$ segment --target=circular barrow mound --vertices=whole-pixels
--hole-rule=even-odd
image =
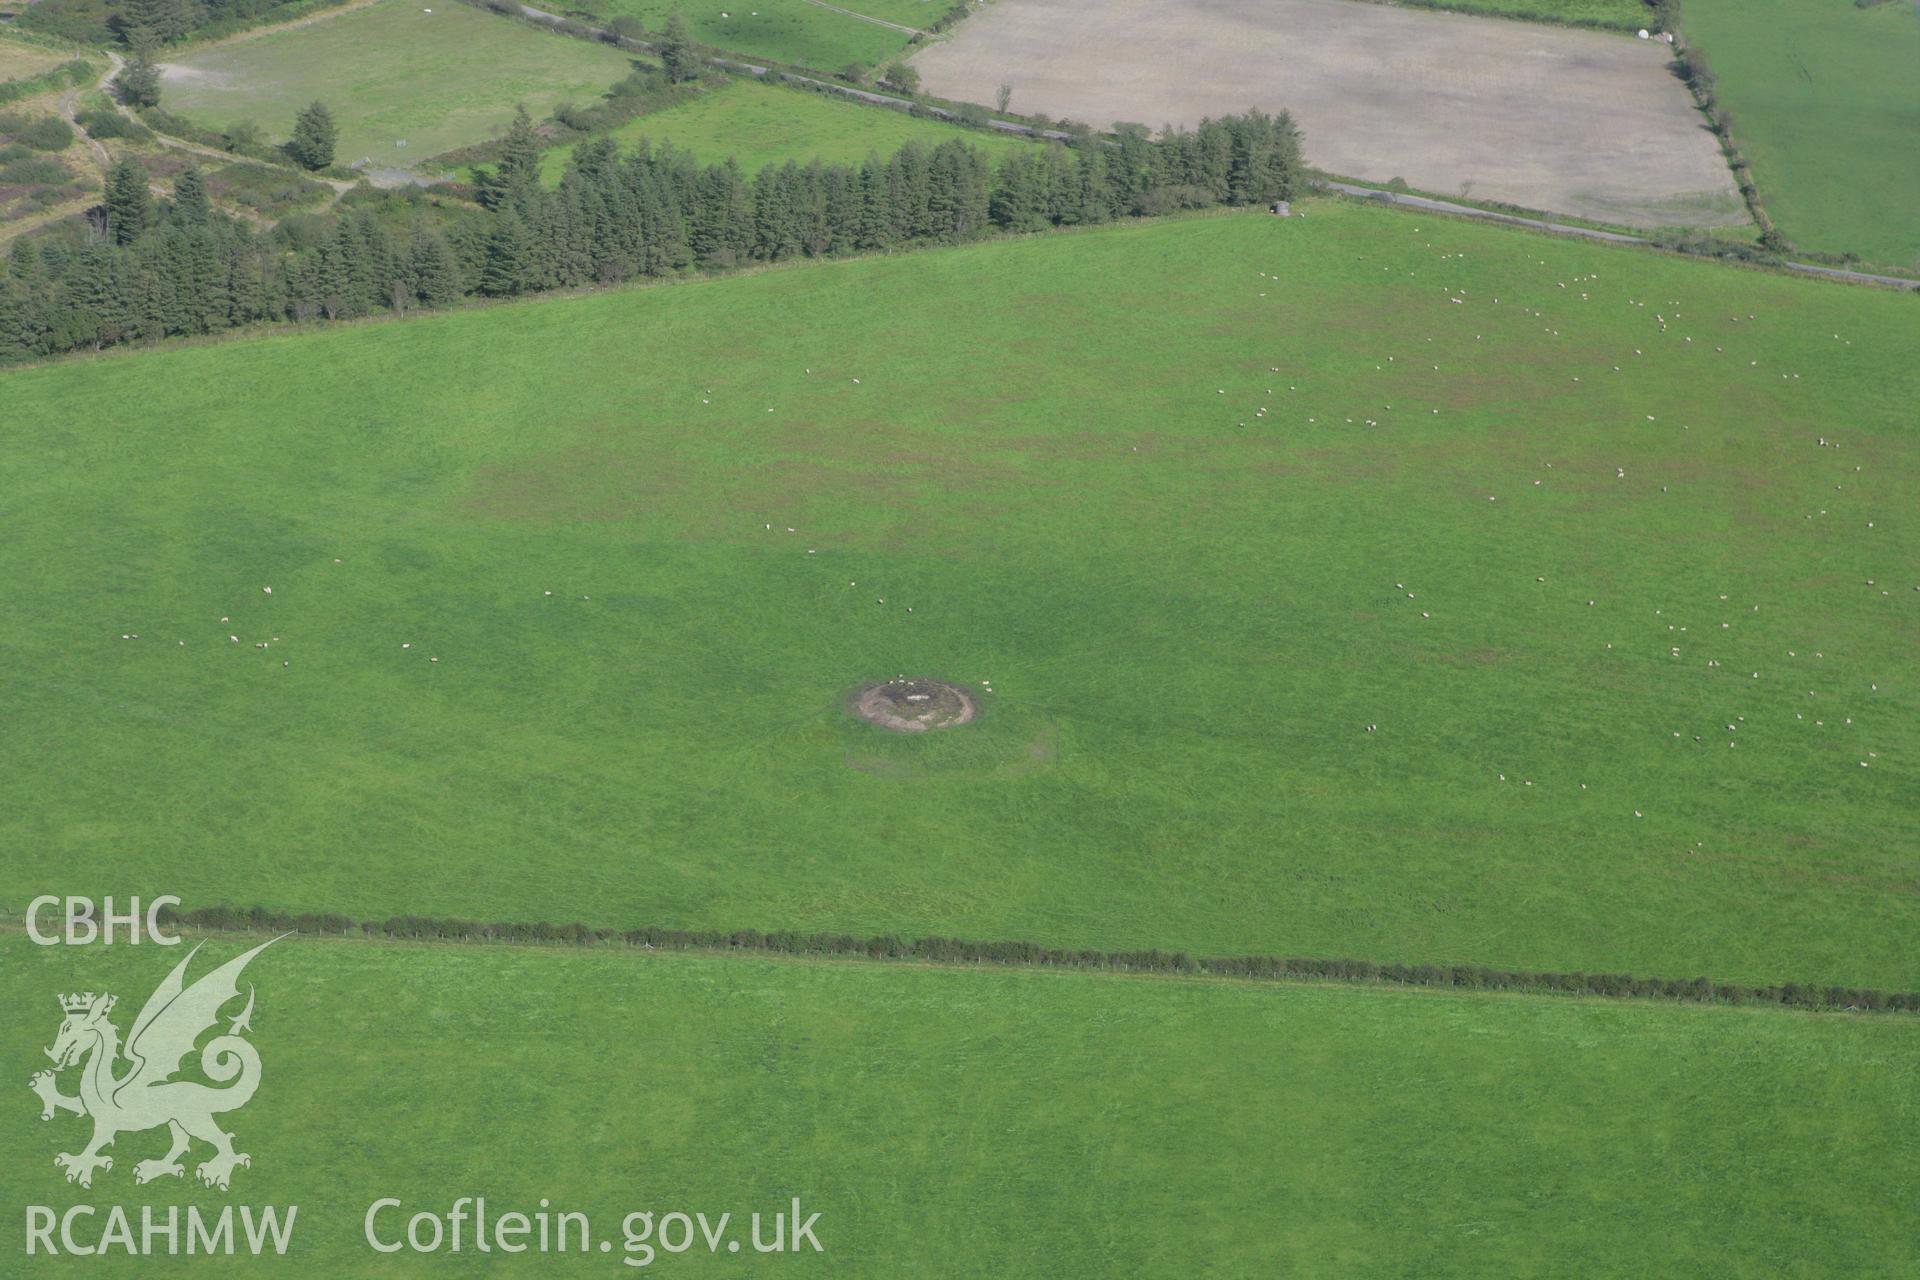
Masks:
[[[918,733],[965,724],[973,720],[977,713],[977,705],[971,694],[960,686],[932,679],[897,678],[863,685],[851,697],[850,708],[855,717],[895,732]]]

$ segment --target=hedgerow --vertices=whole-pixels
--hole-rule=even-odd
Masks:
[[[1025,941],[982,941],[933,936],[910,940],[892,934],[863,937],[841,933],[644,927],[623,930],[580,923],[494,922],[408,915],[361,921],[336,913],[284,913],[257,907],[206,906],[185,911],[165,909],[159,914],[164,923],[216,931],[362,937],[445,943],[619,947],[652,950],[760,953],[939,964],[1048,968],[1240,979],[1315,981],[1725,1004],[1777,1005],[1813,1011],[1920,1012],[1920,994],[1792,982],[1761,986],[1715,982],[1705,977],[1665,979],[1624,974],[1511,970],[1484,966],[1384,963],[1363,960],[1273,956],[1195,957],[1181,951],[1062,949]]]

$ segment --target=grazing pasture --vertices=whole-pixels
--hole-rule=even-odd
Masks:
[[[72,55],[65,55],[50,49],[7,38],[0,33],[0,83],[31,78],[51,70]]]
[[[732,80],[688,103],[630,120],[611,135],[627,148],[644,139],[693,152],[704,163],[718,163],[731,156],[749,176],[765,165],[792,160],[804,165],[817,158],[828,163],[859,163],[870,154],[886,156],[913,140],[931,147],[955,137],[995,156],[1033,144],[1019,137],[976,130],[804,90],[770,85],[751,80]],[[542,179],[556,185],[573,150],[568,146],[548,150],[542,158]]]
[[[463,1253],[379,1258],[362,1241],[367,1207],[383,1195],[405,1200],[375,1223],[392,1240],[411,1214],[484,1194],[489,1213],[579,1211],[614,1253],[519,1259],[546,1275],[622,1275],[621,1219],[631,1211],[732,1213],[734,1232],[799,1196],[823,1249],[763,1261],[784,1274],[839,1277],[1156,1275],[1724,1277],[1905,1275],[1920,1263],[1908,1213],[1920,1132],[1910,1096],[1920,1020],[1427,992],[669,954],[287,940],[249,966],[263,1083],[250,1105],[221,1119],[252,1163],[234,1173],[233,1202],[300,1206],[293,1251],[303,1275],[501,1274],[467,1239]],[[71,1114],[42,1123],[23,1078],[59,1025],[56,992],[113,991],[122,1031],[184,948],[42,948],[0,933],[0,997],[9,1009],[0,1054],[23,1068],[0,1122],[9,1160],[0,1189],[13,1204],[195,1204],[214,1212],[225,1199],[167,1177],[134,1189],[133,1164],[164,1149],[163,1132],[123,1133],[90,1191],[64,1184],[51,1159],[86,1131]],[[87,1268],[109,1277],[253,1276],[256,1259],[106,1256]],[[653,1261],[666,1275],[740,1275],[739,1261],[699,1245]],[[195,963],[195,976],[261,938],[212,937]]]
[[[425,5],[407,0],[381,0],[376,4],[299,26],[187,52],[162,67],[167,108],[214,129],[252,121],[276,142],[290,135],[295,114],[314,100],[326,101],[339,125],[338,161],[345,165],[369,158],[374,167],[410,168],[441,152],[502,134],[521,102],[538,118],[563,100],[594,101],[631,68],[628,56],[606,46],[544,32],[458,2]]]
[[[1012,86],[1011,108],[1107,126],[1117,121],[1185,124],[1254,107],[1290,110],[1303,129],[1308,160],[1329,172],[1375,181],[1401,177],[1417,188],[1640,227],[1738,224],[1747,216],[1718,148],[1684,88],[1667,70],[1667,48],[1617,35],[1343,0],[996,0],[946,39],[913,57],[927,91],[956,101],[993,102],[999,85]]]
[[[1685,34],[1706,56],[1718,81],[1718,99],[1734,116],[1734,136],[1751,163],[1755,183],[1777,228],[1799,246],[1909,269],[1920,268],[1920,7],[1902,1],[1860,10],[1849,0],[1686,0]]]
[[[1309,201],[1305,217],[1201,216],[16,370],[3,375],[0,667],[16,673],[0,755],[0,903],[57,885],[118,887],[130,873],[187,901],[340,912],[1029,939],[1049,945],[1186,949],[1909,988],[1920,980],[1913,850],[1920,845],[1920,688],[1915,679],[1920,314],[1906,296],[1357,205]],[[855,688],[900,675],[958,682],[979,701],[973,724],[895,735],[847,714]]]
[[[652,32],[663,30],[671,13],[679,9],[693,40],[713,48],[825,71],[837,71],[855,60],[874,67],[898,55],[907,45],[912,29],[924,29],[952,6],[945,0],[861,0],[831,7],[806,0],[752,0],[736,7],[725,0],[705,0],[691,6],[676,0],[580,0],[564,9],[600,22],[624,14],[638,19]],[[855,15],[884,20],[875,23]]]

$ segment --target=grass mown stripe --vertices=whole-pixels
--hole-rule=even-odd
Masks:
[[[1840,1012],[1920,1012],[1920,992],[1892,992],[1792,982],[1760,986],[1720,983],[1704,978],[1643,978],[1625,974],[1507,970],[1475,965],[1396,964],[1359,960],[1258,955],[1196,958],[1184,952],[1052,948],[1028,941],[984,941],[932,936],[909,940],[898,936],[753,930],[696,930],[650,927],[623,930],[580,923],[504,922],[398,915],[381,920],[356,920],[340,913],[294,913],[216,905],[184,911],[164,907],[159,915],[165,923],[221,932],[289,932],[314,935],[361,936],[412,941],[535,945],[620,946],[660,950],[760,952],[795,955],[852,957],[871,960],[1057,968],[1271,980],[1305,980],[1732,1004],[1774,1004],[1806,1010]]]

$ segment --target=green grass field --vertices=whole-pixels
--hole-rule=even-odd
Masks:
[[[732,156],[749,175],[767,164],[793,160],[804,165],[816,157],[830,163],[859,163],[870,154],[887,155],[916,139],[930,147],[955,137],[994,156],[1031,144],[1015,137],[965,128],[797,89],[772,86],[755,81],[733,80],[689,103],[631,120],[611,135],[627,148],[645,139],[690,150],[704,162],[715,163]],[[542,157],[542,179],[551,185],[558,184],[573,149],[569,146],[552,149]]]
[[[693,40],[710,47],[826,71],[837,71],[855,60],[875,67],[904,51],[910,34],[805,0],[749,0],[738,8],[725,0],[691,6],[672,0],[577,0],[562,11],[604,21],[623,14],[637,18],[651,31],[662,31],[672,11],[679,8]],[[952,6],[947,0],[863,0],[837,7],[914,29],[924,29]]]
[[[1863,11],[1848,0],[1686,0],[1685,27],[1689,40],[1705,53],[1718,80],[1719,99],[1734,115],[1734,136],[1747,156],[1766,208],[1780,230],[1798,246],[1905,268],[1920,268],[1920,10],[1910,3],[1886,3]]]
[[[166,1179],[135,1188],[131,1166],[165,1148],[162,1133],[124,1133],[90,1191],[64,1184],[51,1159],[84,1141],[84,1121],[66,1114],[44,1123],[23,1082],[61,1019],[53,994],[77,988],[115,992],[121,1031],[184,948],[39,949],[11,930],[0,937],[0,996],[10,1011],[0,1052],[18,1070],[0,1126],[9,1157],[0,1197],[16,1204],[298,1205],[291,1265],[303,1275],[621,1274],[619,1224],[636,1210],[746,1214],[802,1200],[825,1251],[753,1262],[804,1276],[1111,1277],[1116,1275],[1738,1277],[1902,1276],[1920,1264],[1912,1227],[1920,1135],[1911,1095],[1920,1021],[1719,1008],[1070,974],[693,956],[283,941],[248,968],[264,1082],[250,1106],[222,1120],[252,1159],[226,1195]],[[406,1215],[479,1193],[496,1215],[512,1208],[581,1211],[616,1252],[486,1260],[473,1253],[379,1257],[361,1242],[366,1208],[382,1195],[405,1201],[378,1224],[396,1237]],[[89,1259],[90,1274],[251,1276],[265,1266],[248,1258]],[[743,1274],[701,1247],[655,1260],[662,1275]],[[217,937],[194,963],[194,977],[248,945]],[[0,1251],[22,1256],[22,1215],[0,1218]],[[74,1266],[36,1257],[21,1274]]]
[[[55,50],[10,39],[0,33],[0,83],[31,78],[52,69],[68,59]]]
[[[275,142],[289,137],[296,112],[315,100],[326,101],[341,129],[336,156],[345,165],[369,156],[376,166],[412,167],[440,152],[488,139],[504,131],[520,102],[539,118],[563,100],[591,101],[630,70],[630,59],[612,48],[541,31],[459,3],[424,6],[397,0],[382,3],[300,27],[192,51],[167,64],[164,92],[167,109],[215,129],[252,120]]]
[[[1915,641],[1917,314],[1911,297],[1364,207],[1316,202],[1303,220],[1245,214],[1146,224],[71,363],[1,375],[0,482],[12,535],[0,543],[0,665],[19,673],[0,750],[0,903],[42,890],[118,892],[127,869],[186,900],[346,912],[1023,938],[1060,946],[1137,946],[1909,988],[1920,982]],[[983,691],[976,725],[922,737],[888,735],[844,714],[850,688],[899,673],[947,676]]]

